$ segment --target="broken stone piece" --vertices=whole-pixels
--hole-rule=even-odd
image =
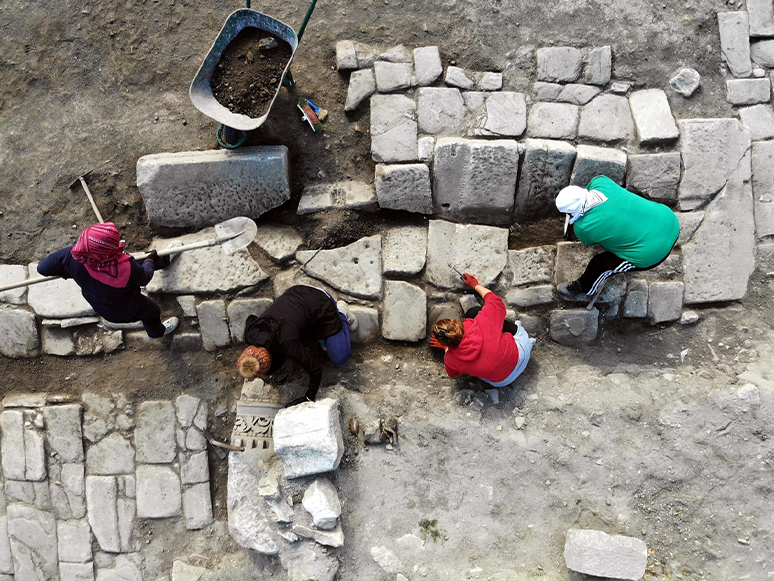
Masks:
[[[647,562],[647,547],[644,541],[634,538],[621,535],[612,536],[600,531],[592,530],[570,529],[567,532],[564,554],[567,567],[572,570],[589,575],[636,581],[644,575]]]

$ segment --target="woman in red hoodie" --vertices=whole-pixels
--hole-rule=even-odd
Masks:
[[[511,384],[522,373],[528,363],[535,340],[529,337],[518,320],[515,325],[505,320],[506,312],[505,305],[500,297],[481,285],[472,275],[465,272],[463,282],[477,292],[484,300],[484,306],[471,309],[466,312],[464,322],[453,319],[441,319],[433,326],[430,341],[431,346],[444,349],[445,353],[444,362],[449,377],[456,377],[463,373],[477,377],[497,388]]]

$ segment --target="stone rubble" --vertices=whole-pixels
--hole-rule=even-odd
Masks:
[[[367,99],[376,92],[376,80],[374,71],[371,69],[353,71],[350,77],[345,107],[345,111],[354,111]]]
[[[701,76],[695,69],[689,68],[681,68],[669,82],[671,88],[682,95],[687,98],[691,97],[699,87],[701,83]]]

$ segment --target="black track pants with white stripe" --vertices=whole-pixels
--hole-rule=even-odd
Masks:
[[[615,274],[627,272],[636,269],[635,265],[621,258],[609,251],[606,251],[596,255],[591,259],[579,281],[583,292],[591,295],[597,291],[599,287],[606,279]]]

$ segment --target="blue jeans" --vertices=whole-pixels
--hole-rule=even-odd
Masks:
[[[335,365],[342,365],[348,361],[351,353],[351,344],[348,324],[345,316],[339,311],[339,316],[342,322],[343,326],[342,330],[324,340],[325,348],[329,358]]]

